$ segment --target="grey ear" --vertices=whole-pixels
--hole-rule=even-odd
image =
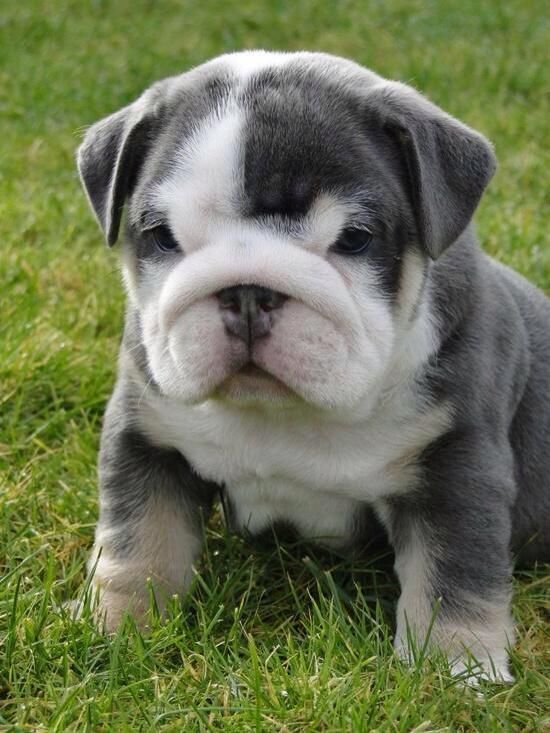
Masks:
[[[138,170],[147,152],[153,120],[151,115],[144,111],[142,101],[138,101],[128,106],[93,125],[87,132],[77,154],[77,162],[80,176],[91,206],[105,235],[109,245],[113,245],[117,240],[124,203],[134,184]]]
[[[496,161],[491,145],[483,136],[447,114],[409,87],[391,81],[377,92],[378,115],[382,115],[383,126],[397,141],[402,153],[408,176],[408,186],[422,243],[429,256],[435,259],[460,236],[469,223],[482,195],[496,168]]]

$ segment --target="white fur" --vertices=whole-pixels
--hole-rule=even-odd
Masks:
[[[253,531],[262,530],[274,520],[289,520],[308,538],[324,539],[326,544],[341,544],[349,540],[350,521],[359,503],[405,492],[413,486],[416,478],[414,457],[448,425],[449,415],[445,409],[428,411],[412,427],[407,418],[411,405],[399,408],[399,394],[392,402],[385,418],[351,424],[298,414],[292,410],[272,416],[252,409],[245,410],[213,401],[188,410],[180,410],[177,405],[162,404],[153,395],[143,400],[142,427],[153,441],[174,446],[183,452],[203,477],[225,483],[227,492],[235,505],[238,526]]]
[[[151,204],[167,215],[169,224],[175,236],[181,242],[186,255],[194,252],[214,238],[224,236],[226,223],[235,220],[236,212],[235,199],[240,196],[240,134],[244,121],[243,112],[230,103],[217,110],[183,141],[175,157],[174,170],[171,176],[157,185],[150,195]]]
[[[252,50],[225,54],[215,59],[215,63],[221,63],[230,67],[237,75],[241,83],[245,84],[253,74],[256,74],[264,69],[277,67],[289,62],[293,58],[294,54],[279,52],[273,52],[262,50]]]
[[[395,564],[395,570],[401,586],[401,594],[397,608],[397,628],[394,643],[397,650],[403,655],[408,651],[409,633],[421,644],[428,630],[434,610],[430,601],[430,590],[433,578],[433,564],[426,546],[426,539],[417,531],[413,531],[412,536],[404,551],[397,554]]]

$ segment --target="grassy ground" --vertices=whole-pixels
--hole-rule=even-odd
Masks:
[[[516,576],[514,605],[519,637],[511,659],[517,682],[511,687],[488,686],[479,696],[457,684],[440,661],[425,661],[410,671],[397,662],[391,651],[392,611],[398,590],[384,562],[357,568],[312,554],[303,547],[253,553],[241,539],[226,536],[215,521],[210,529],[205,560],[193,592],[166,627],[157,626],[146,639],[129,624],[112,640],[100,635],[87,620],[72,622],[56,607],[79,592],[96,516],[95,459],[102,412],[112,383],[122,310],[115,252],[106,251],[80,191],[72,158],[81,127],[126,103],[152,81],[226,50],[252,46],[319,49],[354,57],[385,75],[413,83],[450,111],[484,132],[495,142],[501,166],[476,218],[485,247],[550,292],[550,258],[544,202],[549,180],[547,109],[543,105],[546,54],[550,37],[542,0],[359,1],[205,0],[194,2],[140,0],[51,2],[3,0],[0,11],[0,389],[0,730],[231,731],[550,731],[549,583],[543,568]]]

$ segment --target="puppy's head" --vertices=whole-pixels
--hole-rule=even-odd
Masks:
[[[295,400],[322,408],[354,408],[376,390],[414,318],[427,262],[440,256],[463,232],[495,167],[488,141],[440,110],[407,86],[387,81],[349,61],[320,54],[247,52],[218,58],[187,73],[155,84],[132,104],[91,127],[78,153],[79,170],[90,201],[110,245],[117,240],[124,206],[123,269],[132,309],[137,313],[150,371],[163,394],[189,402],[221,397],[242,403],[284,403]]]

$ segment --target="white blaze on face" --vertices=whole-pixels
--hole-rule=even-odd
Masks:
[[[214,64],[218,65],[222,63],[228,66],[238,75],[239,81],[243,84],[247,82],[251,76],[265,69],[272,69],[283,65],[296,58],[299,54],[294,53],[276,52],[260,50],[251,50],[225,54],[213,60]]]
[[[286,386],[298,397],[318,407],[348,408],[357,406],[365,396],[377,391],[394,345],[394,326],[390,307],[367,264],[328,252],[341,230],[358,212],[357,205],[325,194],[317,199],[296,231],[240,217],[239,206],[244,194],[244,138],[245,113],[231,102],[198,128],[176,153],[173,174],[157,186],[153,199],[157,209],[166,214],[168,223],[186,255],[167,271],[162,265],[145,274],[142,301],[144,336],[153,375],[166,394],[194,404],[210,397],[250,359],[246,344],[225,332],[215,293],[227,287],[246,284],[257,285],[286,294],[288,298],[275,315],[270,334],[253,345],[251,356],[256,364]],[[266,389],[265,399],[273,398],[273,393]],[[256,398],[263,399],[260,388]]]

